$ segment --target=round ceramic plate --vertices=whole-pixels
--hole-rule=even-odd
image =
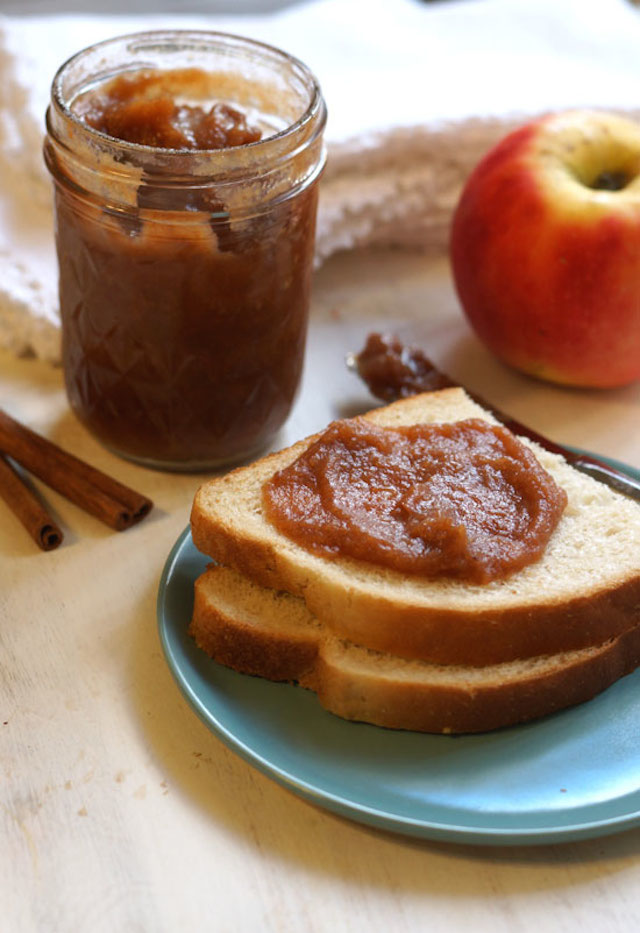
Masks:
[[[425,838],[492,845],[553,843],[608,834],[640,825],[640,669],[588,703],[529,724],[475,736],[435,736],[390,730],[344,721],[325,711],[312,693],[295,686],[276,684],[230,671],[206,657],[186,634],[193,603],[193,582],[210,561],[195,549],[187,529],[176,543],[166,563],[159,590],[158,615],[161,639],[170,669],[191,707],[217,736],[250,763],[303,798],[349,818],[384,829]],[[640,480],[640,472],[624,466],[624,471]]]

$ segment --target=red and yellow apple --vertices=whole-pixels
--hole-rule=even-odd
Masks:
[[[477,335],[498,357],[518,370],[552,382],[585,387],[615,387],[640,379],[640,123],[611,113],[580,110],[548,115],[509,134],[488,153],[468,178],[453,216],[450,249],[453,276],[460,303]]]

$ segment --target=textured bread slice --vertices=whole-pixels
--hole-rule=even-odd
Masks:
[[[194,608],[190,631],[198,646],[215,660],[242,673],[258,675],[276,681],[295,682],[316,692],[323,706],[340,717],[393,728],[438,733],[479,732],[530,720],[589,699],[640,665],[640,625],[599,646],[483,667],[447,666],[401,658],[363,648],[335,637],[309,613],[302,599],[261,587],[235,572],[220,566],[212,566],[196,580]]]
[[[200,551],[262,585],[303,597],[310,612],[337,635],[357,644],[396,655],[450,664],[483,665],[599,645],[634,627],[640,619],[640,505],[571,468],[564,460],[523,439],[568,495],[568,505],[541,559],[506,579],[485,584],[472,584],[450,579],[420,579],[348,558],[330,559],[314,555],[279,533],[262,515],[261,486],[274,472],[292,462],[314,438],[308,439],[205,483],[196,493],[191,516],[192,538]],[[368,413],[365,417],[380,425],[396,426],[424,422],[448,422],[475,416],[494,421],[458,387],[414,396]]]

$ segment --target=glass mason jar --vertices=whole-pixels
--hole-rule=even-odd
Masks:
[[[317,80],[301,62],[268,45],[216,32],[158,31],[121,37],[89,47],[64,63],[53,80],[44,156],[54,183],[64,375],[70,406],[90,431],[113,452],[146,465],[171,470],[203,470],[243,459],[266,447],[287,418],[299,387],[305,346],[313,255],[318,183],[325,157],[322,135],[327,113]],[[169,73],[189,75],[189,105],[209,107],[216,99],[242,111],[263,133],[258,141],[218,149],[181,149],[127,142],[87,125],[76,104],[121,75]]]

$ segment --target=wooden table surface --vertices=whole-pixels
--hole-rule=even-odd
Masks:
[[[535,847],[482,847],[410,839],[357,824],[304,801],[249,766],[208,731],[186,704],[164,660],[157,631],[155,601],[164,560],[187,521],[191,500],[203,476],[162,474],[131,465],[103,451],[69,413],[58,368],[0,355],[0,399],[6,410],[83,458],[152,496],[157,506],[146,522],[122,534],[112,532],[55,494],[42,490],[67,534],[61,549],[39,553],[10,511],[0,501],[0,742],[2,841],[0,848],[0,930],[10,932],[132,931],[416,931],[630,931],[640,929],[640,829],[586,841]],[[344,352],[360,346],[369,330],[389,326],[420,341],[438,364],[504,409],[556,439],[598,451],[640,467],[640,386],[605,392],[567,390],[544,385],[507,371],[481,348],[461,317],[444,262],[428,263],[422,256],[391,254],[340,256],[317,274],[304,388],[280,442],[287,443],[339,416],[367,409],[368,394],[343,367]]]

